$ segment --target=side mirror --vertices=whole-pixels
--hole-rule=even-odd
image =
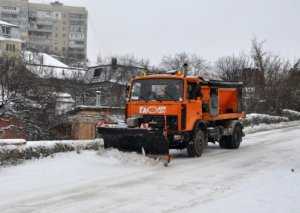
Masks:
[[[197,93],[197,97],[201,99],[203,96],[203,95],[200,88],[199,89]]]
[[[129,97],[130,90],[130,86],[128,85],[126,85],[126,97]]]
[[[196,88],[196,92],[197,90],[196,95],[197,99],[200,98],[201,99],[203,95],[202,94],[201,90],[201,86],[198,84]]]

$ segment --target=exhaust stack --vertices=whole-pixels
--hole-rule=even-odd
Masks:
[[[184,62],[183,67],[184,76],[187,76],[188,72],[188,65],[189,64],[185,63]]]

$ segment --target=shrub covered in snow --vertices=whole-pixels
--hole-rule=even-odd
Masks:
[[[14,145],[10,145],[6,143],[0,143],[0,165],[15,164],[24,160],[38,159],[54,155],[55,153],[76,151],[78,154],[82,150],[98,150],[103,144],[102,140],[93,140],[91,141],[51,141],[29,142],[25,143],[27,144],[23,144],[11,143]]]
[[[288,122],[289,120],[289,118],[280,116],[275,116],[264,114],[250,113],[252,114],[248,114],[243,122],[244,126],[250,126],[262,124],[268,124],[284,122]]]
[[[300,120],[300,112],[288,109],[284,109],[283,111],[282,109],[282,114],[286,117],[288,117],[291,121],[296,120]]]

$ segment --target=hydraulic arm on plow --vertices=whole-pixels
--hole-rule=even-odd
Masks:
[[[238,149],[244,135],[242,131],[243,127],[240,119],[244,117],[241,107],[242,91],[243,84],[239,82],[207,81],[198,76],[186,76],[180,72],[175,72],[170,74],[160,74],[137,77],[132,81],[126,107],[126,118],[127,128],[122,128],[114,127],[109,124],[105,123],[98,127],[98,132],[104,139],[105,148],[113,147],[123,151],[133,151],[143,153],[150,155],[164,155],[169,161],[169,149],[187,149],[188,155],[192,157],[200,157],[208,142],[214,143],[218,142],[221,148],[232,149]]]

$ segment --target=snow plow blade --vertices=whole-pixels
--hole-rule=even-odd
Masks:
[[[157,131],[152,131],[145,129],[120,128],[114,128],[98,127],[98,132],[100,136],[104,139],[104,148],[115,148],[121,151],[144,153],[147,155],[169,155],[169,147],[168,143],[162,133]]]

